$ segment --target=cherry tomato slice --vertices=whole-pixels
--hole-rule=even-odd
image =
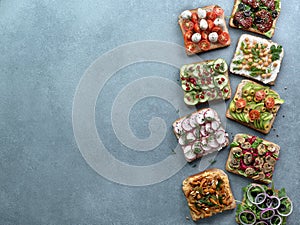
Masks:
[[[207,40],[201,40],[198,45],[199,45],[200,49],[204,51],[206,51],[210,49],[210,42]]]
[[[247,103],[246,100],[241,98],[242,99],[238,99],[236,102],[236,108],[241,109],[245,107]]]
[[[271,109],[274,107],[275,103],[275,101],[273,97],[269,97],[265,99],[265,104],[266,108]]]
[[[186,45],[186,50],[191,53],[195,53],[197,48],[197,45],[195,43],[191,42],[187,42]]]
[[[208,38],[208,36],[209,32],[205,30],[201,32],[201,39],[203,40],[207,40]]]
[[[206,18],[211,20],[214,21],[215,20],[217,16],[215,12],[207,12]]]
[[[254,109],[255,110],[251,110],[249,113],[249,117],[252,121],[255,120],[259,119],[260,117],[260,112],[259,111]]]
[[[215,6],[213,9],[213,11],[216,15],[218,17],[223,15],[224,14],[224,10],[220,7],[219,6]]]
[[[196,33],[200,33],[201,31],[200,27],[198,23],[195,23],[194,26],[194,30]]]
[[[212,20],[208,19],[207,21],[208,25],[208,31],[211,31],[214,26],[214,24]]]
[[[186,20],[184,22],[183,20],[182,26],[185,31],[192,30],[193,30],[194,26],[194,23],[192,21]]]
[[[191,19],[194,24],[198,23],[198,14],[196,13],[192,13]]]
[[[219,34],[218,38],[218,42],[223,45],[225,45],[230,39],[230,37],[228,33],[224,31],[225,32],[221,32],[223,33]]]
[[[262,101],[264,98],[265,100],[266,94],[264,90],[260,90],[256,92],[255,95],[255,99],[258,101]]]
[[[185,42],[191,41],[191,38],[193,34],[193,31],[188,31],[184,34],[184,38]]]
[[[211,31],[214,32],[218,33],[219,35],[223,33],[221,32],[223,32],[221,27],[217,26],[216,26],[214,27],[213,27]]]

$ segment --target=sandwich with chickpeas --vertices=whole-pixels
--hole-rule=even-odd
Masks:
[[[235,53],[230,65],[230,72],[239,75],[256,80],[265,84],[274,85],[276,79],[279,72],[282,60],[284,55],[284,51],[281,45],[266,39],[246,34],[243,34],[239,39]]]

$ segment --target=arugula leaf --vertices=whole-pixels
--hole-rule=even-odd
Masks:
[[[278,194],[278,198],[281,198],[286,196],[286,192],[285,188],[283,188],[279,190]]]
[[[236,60],[232,62],[235,64],[242,64],[243,60],[244,59],[239,59],[241,60]]]
[[[258,146],[258,145],[262,143],[264,141],[261,139],[257,138],[251,146],[251,147],[256,149]]]
[[[230,146],[231,147],[238,147],[239,145],[239,143],[235,141],[231,143]]]
[[[282,51],[282,47],[283,46],[279,45],[277,47],[274,45],[272,45],[270,49],[271,51],[272,57],[272,61],[274,61],[280,59],[280,55]]]

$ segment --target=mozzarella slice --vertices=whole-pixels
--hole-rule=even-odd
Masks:
[[[201,40],[201,34],[199,33],[194,33],[191,38],[192,42],[197,43]]]
[[[215,26],[218,26],[224,28],[224,20],[220,18],[216,18],[213,23],[214,23]]]
[[[205,19],[201,19],[199,25],[201,30],[206,30],[208,28],[208,24],[206,20]]]
[[[218,38],[218,34],[215,32],[213,32],[208,35],[209,41],[214,43],[217,42]]]
[[[186,10],[181,13],[181,17],[184,19],[190,19],[192,14],[191,11],[187,10]]]
[[[198,8],[198,16],[201,20],[202,19],[206,18],[206,10],[201,8]]]

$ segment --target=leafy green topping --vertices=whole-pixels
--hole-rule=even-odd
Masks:
[[[277,47],[274,45],[272,45],[270,49],[271,51],[272,57],[272,61],[276,61],[276,60],[280,59],[280,55],[282,51],[282,47],[283,46],[279,45]]]
[[[232,62],[235,64],[242,64],[243,60],[244,59],[239,59],[241,60],[236,60]]]
[[[264,141],[261,139],[257,138],[251,146],[251,147],[256,149],[258,146],[258,145],[262,143]]]
[[[231,147],[238,147],[239,145],[239,143],[235,141],[231,143],[230,146]]]
[[[281,198],[286,196],[286,192],[285,188],[283,188],[279,190],[278,193],[278,197]]]

